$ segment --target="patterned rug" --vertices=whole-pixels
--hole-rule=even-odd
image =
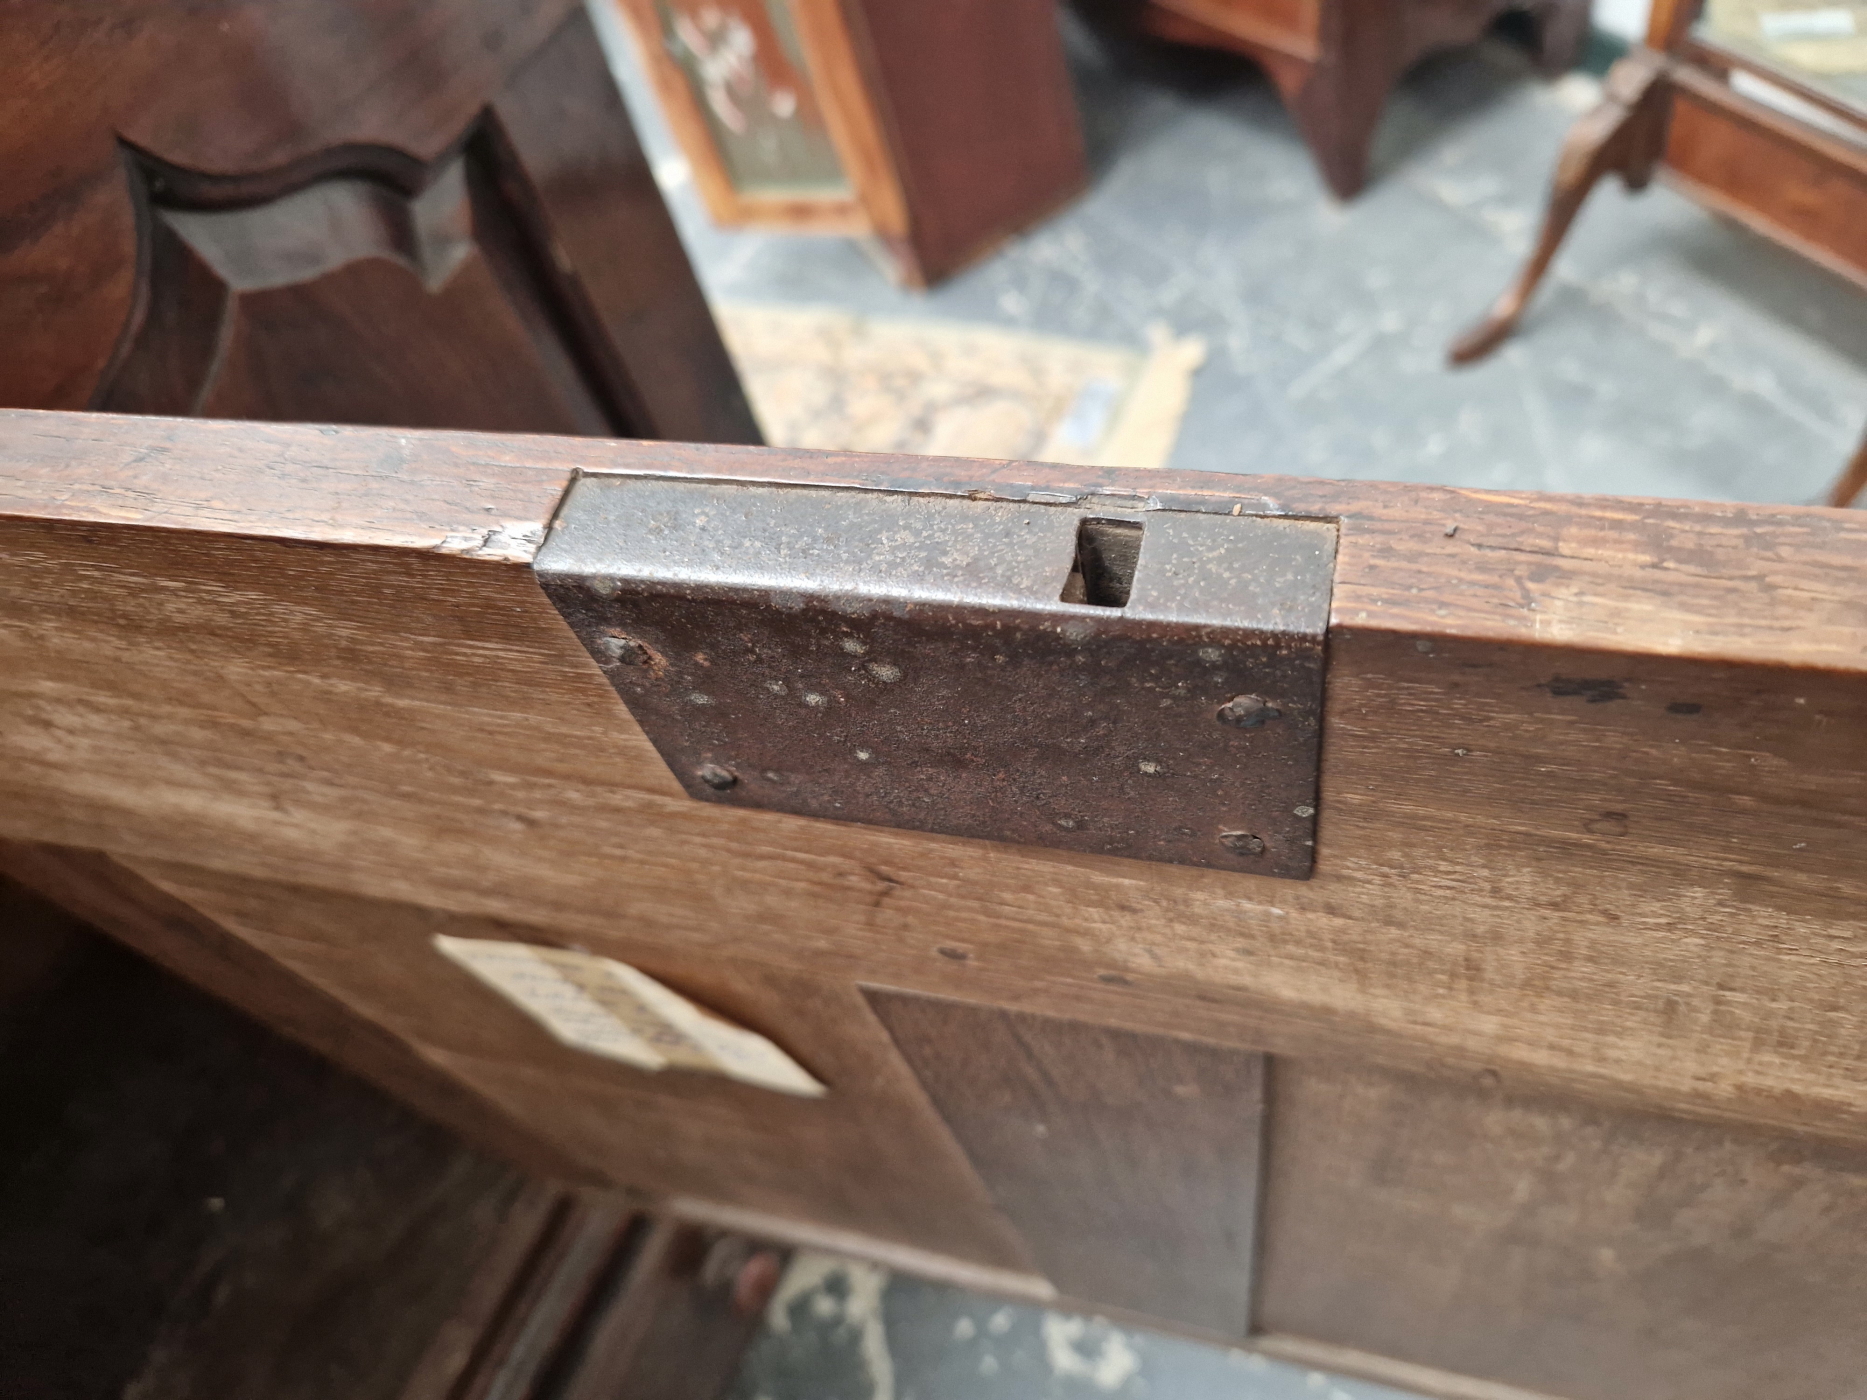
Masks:
[[[1090,466],[1163,467],[1170,454],[1190,397],[1192,377],[1206,356],[1205,344],[1196,337],[1177,339],[1164,325],[1150,328],[1148,351],[941,321],[871,319],[834,309],[728,304],[715,311],[769,442],[775,446],[1048,461]]]

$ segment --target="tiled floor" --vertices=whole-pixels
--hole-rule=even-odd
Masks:
[[[617,65],[704,282],[715,299],[834,305],[875,314],[993,323],[1140,347],[1151,322],[1207,338],[1213,353],[1198,379],[1173,466],[1466,485],[1781,502],[1813,501],[1853,451],[1867,419],[1867,296],[1660,187],[1638,196],[1606,186],[1591,203],[1520,337],[1485,365],[1457,372],[1444,366],[1444,345],[1487,305],[1515,268],[1538,220],[1546,181],[1564,130],[1599,92],[1583,73],[1546,86],[1504,42],[1427,62],[1395,97],[1378,143],[1377,183],[1351,206],[1326,196],[1270,87],[1249,66],[1214,56],[1111,54],[1074,30],[1069,35],[1096,166],[1095,185],[1071,210],[929,295],[902,292],[852,243],[714,231],[623,44]],[[734,1400],[1065,1400],[1101,1396],[1220,1400],[1390,1400],[1397,1392],[1088,1320],[1060,1317],[829,1260],[801,1269],[741,1376]]]

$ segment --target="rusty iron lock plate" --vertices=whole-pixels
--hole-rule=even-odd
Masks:
[[[1049,503],[895,491],[588,475],[575,482],[534,565],[542,585],[691,797],[833,820],[1304,879],[1313,861],[1324,657],[1336,542],[1334,523],[1113,504],[1096,498]]]

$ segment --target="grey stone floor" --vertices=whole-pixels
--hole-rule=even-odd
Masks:
[[[1378,139],[1376,183],[1348,206],[1325,194],[1271,88],[1248,64],[1217,55],[1114,52],[1074,27],[1069,35],[1096,171],[1094,187],[1068,211],[928,295],[899,290],[854,242],[713,230],[625,46],[616,63],[705,286],[715,299],[836,305],[874,314],[994,323],[1141,347],[1150,321],[1207,337],[1213,353],[1198,377],[1173,466],[1551,490],[1784,502],[1813,501],[1846,461],[1867,423],[1867,295],[1661,187],[1637,196],[1607,185],[1591,201],[1520,337],[1487,363],[1457,372],[1444,366],[1443,347],[1507,282],[1534,231],[1561,135],[1598,89],[1582,72],[1550,85],[1534,79],[1516,48],[1500,40],[1425,62],[1395,96]]]
[[[1009,1304],[952,1288],[890,1275],[878,1267],[807,1254],[795,1261],[726,1400],[1418,1400],[1405,1392],[1283,1364],[1252,1353],[1204,1345],[1086,1317]]]
[[[1502,40],[1429,61],[1397,93],[1379,138],[1375,185],[1347,207],[1324,193],[1272,90],[1248,65],[1215,56],[1114,52],[1076,28],[1068,33],[1097,172],[1092,189],[1069,211],[928,295],[902,291],[853,243],[713,230],[625,43],[611,32],[617,69],[706,288],[714,299],[833,305],[873,314],[989,323],[1141,347],[1152,321],[1210,341],[1173,462],[1178,467],[1549,490],[1784,502],[1815,500],[1852,451],[1867,420],[1867,296],[1660,187],[1638,196],[1607,186],[1592,201],[1519,338],[1485,365],[1457,372],[1444,367],[1443,347],[1508,280],[1533,233],[1561,135],[1599,91],[1586,73],[1544,85]],[[1062,1317],[829,1260],[797,1268],[735,1387],[733,1400],[1132,1400],[1397,1400],[1398,1392],[1087,1319]]]

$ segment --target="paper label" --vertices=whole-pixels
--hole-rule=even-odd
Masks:
[[[586,953],[520,943],[435,936],[435,946],[444,955],[523,1009],[566,1045],[650,1071],[677,1068],[718,1074],[738,1081],[794,1095],[819,1098],[828,1090],[768,1039],[717,1017],[628,964]]]

